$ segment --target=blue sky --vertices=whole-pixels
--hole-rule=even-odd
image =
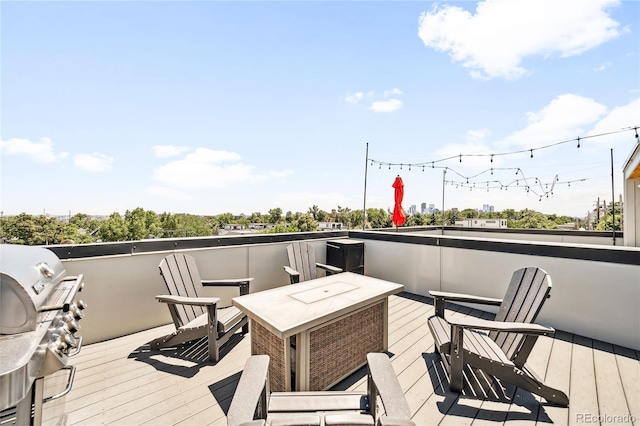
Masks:
[[[272,208],[302,212],[315,205],[328,211],[338,206],[362,209],[368,142],[367,207],[393,208],[393,179],[400,173],[405,185],[404,208],[424,202],[441,208],[444,192],[445,208],[529,208],[543,212],[583,216],[600,199],[611,200],[611,153],[613,148],[616,199],[622,192],[622,167],[636,142],[633,130],[619,131],[640,125],[640,2],[604,0],[489,0],[478,2],[337,2],[225,2],[219,1],[1,2],[1,208],[4,214],[108,214],[138,207],[159,212],[206,214],[266,212]],[[415,166],[460,154],[464,157],[436,163],[448,169],[443,186],[443,169]]]

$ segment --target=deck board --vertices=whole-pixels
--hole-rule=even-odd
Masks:
[[[540,337],[526,364],[549,384],[560,388],[570,395],[570,408],[552,406],[540,398],[476,371],[467,370],[465,374],[470,381],[461,395],[449,391],[447,374],[435,349],[425,320],[435,311],[428,298],[404,293],[389,298],[389,350],[394,368],[413,414],[416,425],[467,425],[481,426],[503,424],[579,424],[579,415],[639,416],[640,363],[637,351],[561,332],[554,337]],[[225,348],[218,363],[207,362],[206,341],[160,352],[150,351],[148,344],[152,339],[171,331],[173,326],[165,326],[104,342],[85,346],[73,362],[78,367],[73,390],[67,396],[44,405],[43,424],[48,425],[196,425],[225,425],[227,412],[245,362],[250,353],[250,336],[235,336],[232,344]],[[366,370],[361,369],[337,385],[337,389],[362,390],[366,388]],[[456,305],[447,305],[446,315],[469,315],[487,317],[491,315]],[[66,378],[56,375],[46,379],[45,394],[52,394],[64,387]]]

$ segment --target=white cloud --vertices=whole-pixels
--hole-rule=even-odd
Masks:
[[[200,189],[221,188],[245,182],[253,183],[263,181],[269,178],[285,176],[292,172],[288,170],[280,171],[270,171],[263,174],[254,173],[254,167],[240,162],[241,156],[235,152],[219,151],[203,148],[199,148],[187,155],[183,159],[170,162],[156,168],[153,173],[154,179],[172,188],[189,189]]]
[[[375,112],[383,112],[387,113],[389,112],[393,112],[399,109],[402,105],[402,101],[395,99],[390,99],[385,101],[374,101],[371,105],[369,109]]]
[[[625,105],[613,108],[608,114],[595,124],[595,126],[587,133],[590,135],[596,135],[640,125],[640,97]],[[601,145],[605,144],[614,148],[620,146],[629,152],[623,152],[621,156],[629,155],[631,148],[635,134],[633,130],[617,133],[608,136],[589,138],[584,144],[587,148],[593,144],[597,144]]]
[[[77,154],[73,156],[73,162],[75,167],[82,170],[92,172],[102,172],[110,169],[114,160],[113,158],[100,153],[95,153],[91,154]]]
[[[462,158],[463,166],[486,168],[488,155],[514,151],[523,149],[525,150],[576,138],[577,136],[598,133],[590,130],[598,121],[604,125],[595,127],[604,131],[616,130],[629,125],[634,122],[633,113],[637,118],[640,107],[637,101],[626,106],[616,109],[617,113],[607,116],[608,108],[592,99],[572,94],[564,94],[555,98],[539,110],[527,113],[526,117],[528,122],[525,127],[506,136],[499,140],[490,142],[485,141],[490,132],[485,129],[470,130],[467,134],[468,142],[460,144],[449,144],[434,153],[439,158],[455,157],[460,154],[482,154],[477,157],[467,156]],[[504,158],[498,155],[493,158],[492,167],[498,167],[504,164]]]
[[[519,146],[528,148],[574,138],[585,133],[590,126],[607,114],[607,107],[592,99],[572,94],[564,94],[557,97],[539,111],[527,113],[528,123],[526,127],[508,136],[498,143],[499,146]]]
[[[295,172],[291,169],[284,169],[286,170],[277,171],[273,171],[267,172],[267,175],[271,177],[277,178],[281,178],[289,176]]]
[[[403,93],[400,89],[396,88],[392,88],[394,89],[384,91],[383,94],[384,97],[387,97],[395,95],[402,95]]]
[[[155,156],[159,158],[163,158],[176,156],[182,153],[190,150],[190,148],[184,146],[166,145],[156,145],[152,147]]]
[[[345,96],[344,100],[347,102],[354,104],[358,103],[358,102],[364,98],[364,93],[362,92],[356,92],[354,93],[350,93]]]
[[[601,66],[595,67],[593,69],[593,71],[598,72],[604,71],[606,69],[612,66],[612,63],[610,62],[606,62],[600,65]]]
[[[467,137],[470,141],[479,142],[483,141],[490,135],[490,131],[487,129],[477,129],[473,130],[469,130],[467,133]]]
[[[381,100],[373,100],[368,110],[375,112],[392,112],[397,110],[402,107],[402,101],[394,98],[388,99],[389,97],[402,95],[404,93],[398,88],[391,88],[393,89],[384,90],[381,95],[374,92],[376,91],[348,93],[344,98],[345,101],[350,103],[355,104],[364,99],[381,99]]]
[[[43,137],[37,142],[33,142],[27,139],[12,138],[6,141],[0,141],[0,146],[1,150],[4,155],[24,155],[28,157],[33,161],[39,163],[51,163],[59,161],[67,157],[68,153],[64,152],[58,153],[54,153],[53,146],[54,145],[50,138]]]
[[[499,78],[515,79],[528,72],[520,65],[524,59],[531,56],[552,56],[567,57],[577,55],[617,37],[619,24],[608,15],[609,9],[619,4],[619,0],[518,0],[486,0],[478,4],[475,15],[457,6],[444,5],[440,7],[436,4],[431,11],[422,13],[419,19],[418,34],[425,45],[438,51],[447,52],[454,62],[459,62],[470,71],[473,78]]]

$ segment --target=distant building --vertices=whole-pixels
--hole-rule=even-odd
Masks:
[[[252,230],[257,231],[274,228],[275,224],[267,223],[250,223],[249,225],[249,229]]]
[[[487,204],[483,204],[482,212],[486,213],[490,212],[494,212],[494,206],[492,205]]]
[[[437,213],[438,211],[438,209],[436,209],[434,204],[429,204],[428,207],[426,203],[422,203],[421,206],[421,213],[424,214],[430,214]]]
[[[455,222],[455,226],[462,227],[475,227],[498,228],[507,228],[507,219],[488,219],[472,218],[470,219],[459,220]]]
[[[244,225],[240,224],[235,224],[232,223],[224,225],[224,229],[226,231],[240,231],[244,229]]]
[[[343,223],[339,222],[318,222],[318,227],[323,231],[341,230],[343,227]]]
[[[412,215],[416,213],[417,211],[416,205],[411,205],[408,210],[407,213],[410,215]]]
[[[561,230],[577,230],[578,228],[577,224],[572,222],[568,223],[567,223],[559,225],[558,228]]]

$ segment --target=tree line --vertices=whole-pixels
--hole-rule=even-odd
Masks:
[[[341,222],[346,229],[361,229],[363,225],[363,211],[340,206],[330,211],[325,211],[314,205],[305,212],[284,212],[279,208],[270,209],[266,214],[255,212],[249,215],[236,216],[230,213],[207,216],[178,213],[158,213],[140,208],[126,211],[124,215],[114,212],[108,218],[100,220],[81,212],[70,217],[65,221],[42,215],[31,215],[24,213],[14,216],[2,217],[0,224],[0,240],[9,243],[32,245],[63,244],[78,244],[164,238],[207,236],[217,235],[227,224],[239,224],[248,229],[250,224],[260,223],[272,225],[262,233],[307,232],[319,230],[319,222]],[[520,210],[507,209],[500,212],[481,213],[474,209],[463,209],[428,214],[416,213],[408,216],[403,227],[440,225],[453,226],[457,220],[474,218],[491,219],[507,219],[508,228],[557,229],[559,225],[569,222],[585,225],[582,220],[574,217],[545,214],[528,209]],[[364,225],[366,229],[389,228],[393,226],[391,219],[393,213],[388,209],[368,208]],[[610,214],[596,225],[597,230],[612,230],[614,216]],[[620,209],[616,205],[615,228],[620,229]]]

